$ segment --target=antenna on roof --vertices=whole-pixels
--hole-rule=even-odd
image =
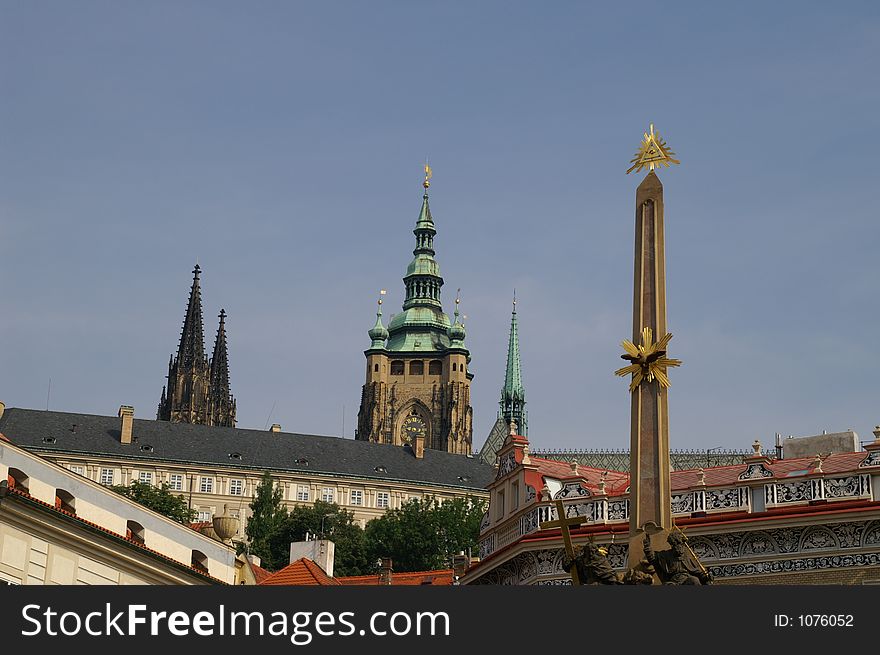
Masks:
[[[271,418],[277,403],[277,399],[276,401],[273,401],[273,404],[264,426],[264,430],[268,429],[269,422]]]
[[[50,410],[49,409],[50,398],[51,388],[51,377],[49,377],[48,382],[47,398],[46,405],[46,411]]]

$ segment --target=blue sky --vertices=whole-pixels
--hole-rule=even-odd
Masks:
[[[880,14],[875,3],[743,3],[267,2],[1,2],[0,8],[0,397],[9,406],[45,408],[49,378],[54,410],[109,414],[130,403],[139,417],[154,418],[169,356],[176,348],[194,263],[201,264],[207,345],[210,349],[220,307],[226,308],[232,385],[242,428],[278,422],[288,431],[331,434],[353,433],[378,289],[387,287],[386,318],[399,309],[421,195],[421,167],[427,155],[434,171],[431,199],[447,311],[460,286],[472,358],[475,446],[481,445],[495,418],[505,362],[512,290],[517,289],[523,369],[533,448],[627,448],[630,395],[613,371],[621,365],[619,341],[630,336],[634,191],[641,177],[623,173],[651,121],[683,162],[659,174],[665,186],[670,355],[684,360],[670,391],[671,445],[676,448],[747,448],[756,437],[769,446],[775,433],[802,435],[854,428],[865,441],[880,418],[876,347],[880,310],[880,225],[875,194]]]

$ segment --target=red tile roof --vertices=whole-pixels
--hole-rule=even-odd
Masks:
[[[437,585],[448,586],[453,584],[454,577],[452,569],[426,571],[391,573],[391,586],[406,585]],[[380,585],[378,573],[364,576],[352,576],[336,578],[343,585],[370,586],[376,586]]]
[[[272,572],[257,565],[251,562],[248,562],[255,578],[256,584],[260,584],[273,574]]]
[[[337,580],[328,576],[320,566],[308,558],[300,558],[286,567],[272,574],[257,584],[264,585],[288,585],[319,586],[340,585]]]
[[[561,480],[572,480],[583,477],[585,486],[595,494],[601,475],[606,472],[602,470],[579,465],[577,475],[573,471],[570,462],[531,457],[532,464],[537,465],[539,475]],[[815,456],[786,459],[772,459],[763,462],[764,467],[771,472],[776,479],[818,473],[815,464]],[[831,475],[857,471],[860,463],[867,457],[868,452],[860,451],[849,453],[835,453],[823,458],[821,466],[822,470],[820,474]],[[741,464],[703,469],[705,486],[735,486],[741,484],[739,476],[747,470],[750,462]],[[699,486],[699,469],[671,471],[671,485],[673,490],[681,490]],[[619,495],[624,493],[629,484],[629,473],[608,471],[606,475],[605,493],[609,495]]]

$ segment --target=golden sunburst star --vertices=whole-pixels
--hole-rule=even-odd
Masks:
[[[681,365],[681,360],[666,358],[666,348],[673,335],[667,334],[653,344],[653,331],[646,327],[642,330],[641,342],[638,346],[628,340],[624,340],[621,345],[626,352],[621,358],[629,360],[631,364],[615,371],[615,375],[622,377],[631,374],[633,375],[629,389],[632,393],[644,379],[650,382],[656,379],[663,388],[667,388],[671,385],[666,372],[667,367],[677,367]]]

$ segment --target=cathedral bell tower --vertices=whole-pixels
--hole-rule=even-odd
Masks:
[[[213,354],[209,362],[205,354],[200,285],[200,267],[196,265],[177,355],[169,358],[168,385],[163,388],[157,413],[157,420],[207,425],[234,427],[236,405],[230,390],[225,320],[226,316],[225,310],[221,310]]]
[[[375,326],[369,332],[371,347],[365,351],[367,368],[358,417],[357,439],[411,447],[416,456],[421,456],[421,443],[426,448],[467,455],[472,453],[472,409],[470,401],[470,385],[473,375],[468,369],[470,355],[464,343],[466,333],[460,317],[457,297],[454,322],[442,311],[441,288],[443,284],[433,245],[436,232],[428,201],[431,171],[426,164],[422,207],[414,231],[416,246],[404,280],[406,294],[402,312],[394,315],[387,329],[382,323],[381,298]]]

